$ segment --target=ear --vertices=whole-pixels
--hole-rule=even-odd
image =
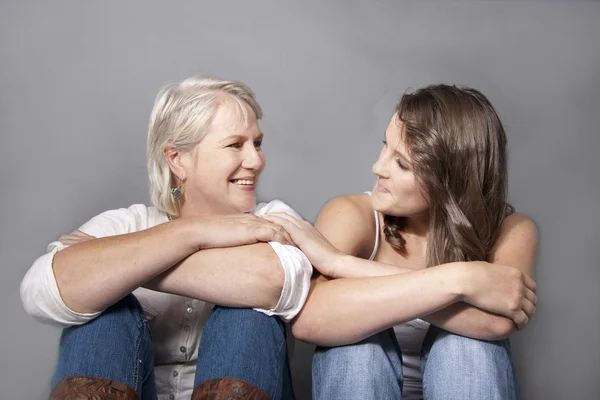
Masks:
[[[176,146],[170,144],[163,146],[163,155],[174,177],[180,182],[186,181],[186,170],[182,158],[182,154]]]

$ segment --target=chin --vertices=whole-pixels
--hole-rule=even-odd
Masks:
[[[381,199],[376,195],[374,197],[372,194],[371,199],[371,204],[373,209],[378,212],[383,213],[385,214],[386,212],[390,207],[389,202],[384,201]]]
[[[243,204],[239,204],[235,207],[239,212],[243,213],[247,213],[253,210],[256,206],[256,201],[251,201],[253,202],[244,202]]]

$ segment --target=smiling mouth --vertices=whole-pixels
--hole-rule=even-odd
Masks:
[[[255,180],[243,179],[233,179],[235,180],[230,180],[231,183],[242,186],[250,186],[255,184]]]

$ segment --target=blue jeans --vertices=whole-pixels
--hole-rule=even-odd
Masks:
[[[494,342],[473,339],[453,334],[433,326],[429,330],[423,344],[421,355],[421,370],[423,374],[423,399],[428,400],[515,400],[520,399],[519,390],[511,357],[508,340]],[[313,400],[388,399],[402,399],[402,371],[401,352],[392,329],[388,329],[355,344],[331,348],[317,347],[313,360]]]
[[[129,295],[108,309],[97,318],[85,324],[64,329],[61,337],[58,363],[52,382],[52,388],[66,376],[93,376],[119,381],[131,387],[142,400],[155,400],[157,396],[154,373],[154,353],[149,326],[141,306],[134,295]],[[200,344],[194,387],[210,379],[227,377],[242,379],[261,389],[274,400],[293,398],[284,327],[280,320],[249,309],[238,309],[216,306],[212,312],[204,328]]]

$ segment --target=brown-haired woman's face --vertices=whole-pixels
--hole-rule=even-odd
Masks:
[[[413,172],[413,164],[403,137],[403,125],[396,114],[394,114],[385,133],[384,144],[378,159],[371,169],[378,178],[371,197],[373,208],[377,211],[388,215],[408,217],[421,215],[428,210],[428,202]]]

